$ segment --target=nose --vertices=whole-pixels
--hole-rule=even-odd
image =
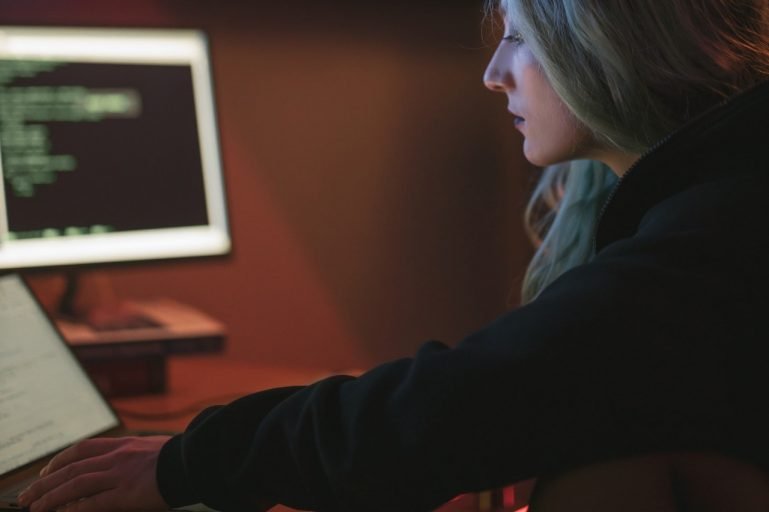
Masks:
[[[486,68],[483,78],[485,87],[494,92],[506,92],[514,86],[512,75],[502,64],[501,53],[499,46],[495,52]]]

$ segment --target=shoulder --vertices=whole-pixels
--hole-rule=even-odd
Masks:
[[[765,192],[769,183],[769,169],[752,169],[748,172],[741,168],[725,169],[722,175],[691,186],[669,197],[655,205],[644,215],[636,235],[647,236],[651,235],[666,236],[678,234],[697,232],[705,238],[717,238],[726,242],[741,237],[743,242],[751,240],[769,237],[769,230],[757,230],[757,222],[769,221],[769,211],[766,207]]]

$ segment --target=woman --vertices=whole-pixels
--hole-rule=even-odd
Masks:
[[[36,512],[72,502],[72,511],[151,510],[201,501],[221,510],[265,510],[275,503],[316,510],[430,510],[458,494],[539,478],[531,510],[690,510],[769,511],[769,414],[765,405],[769,384],[769,326],[760,320],[767,307],[769,235],[764,193],[769,189],[769,82],[769,7],[765,0],[506,0],[501,5],[506,31],[485,75],[487,87],[506,94],[515,125],[524,135],[524,154],[536,165],[550,166],[529,210],[534,234],[543,239],[525,280],[526,305],[507,314],[452,349],[436,341],[425,344],[414,358],[387,363],[357,378],[337,376],[308,387],[272,389],[202,413],[182,435],[171,438],[101,440],[83,443],[57,456],[22,499]],[[622,178],[599,214],[598,207],[616,175]],[[548,202],[554,212],[539,214]]]

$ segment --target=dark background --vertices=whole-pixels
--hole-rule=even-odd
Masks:
[[[496,39],[484,22],[481,2],[410,1],[368,2],[248,2],[201,0],[0,0],[0,23],[181,27],[206,29],[210,39],[235,250],[229,259],[138,265],[105,269],[120,293],[130,297],[170,296],[202,308],[226,323],[230,331],[229,352],[236,357],[264,363],[339,369],[369,366],[384,359],[408,355],[427,338],[453,343],[496,317],[517,300],[521,276],[531,250],[519,220],[536,172],[521,157],[521,139],[513,128],[504,97],[485,90],[481,78]]]

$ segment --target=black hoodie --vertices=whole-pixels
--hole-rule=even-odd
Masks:
[[[266,510],[259,502],[324,511],[423,511],[435,508],[457,494],[502,486],[529,478],[550,476],[592,462],[657,452],[704,450],[725,453],[769,470],[769,198],[769,84],[761,85],[711,110],[655,146],[626,173],[606,205],[595,234],[596,254],[591,262],[566,272],[531,303],[508,313],[452,348],[436,341],[425,343],[414,357],[384,364],[357,378],[337,376],[306,387],[276,389],[247,396],[227,406],[205,410],[184,433],[171,439],[161,450],[157,477],[161,493],[172,506],[201,502],[224,511]]]

